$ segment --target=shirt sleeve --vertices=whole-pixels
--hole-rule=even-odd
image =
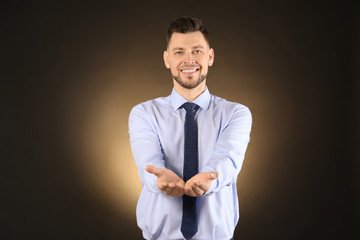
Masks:
[[[235,182],[240,171],[245,155],[248,143],[250,139],[250,134],[252,123],[252,118],[250,110],[246,107],[242,105],[236,108],[223,128],[222,128],[215,146],[213,154],[211,158],[201,171],[206,172],[217,171],[219,174],[217,179],[213,181],[210,188],[205,195],[208,195],[217,192],[225,186],[228,186]]]
[[[151,119],[151,118],[142,105],[136,105],[131,111],[129,117],[129,128],[130,142],[133,156],[138,169],[140,178],[143,186],[152,192],[161,193],[157,186],[157,178],[155,175],[148,173],[145,169],[145,165],[152,165],[159,168],[165,168],[164,158],[162,153],[161,146],[157,132],[155,123]]]

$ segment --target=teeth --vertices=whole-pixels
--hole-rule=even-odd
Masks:
[[[185,69],[187,70],[182,70],[182,72],[187,73],[191,73],[196,71],[198,69]]]

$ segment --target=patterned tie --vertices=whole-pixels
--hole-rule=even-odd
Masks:
[[[184,157],[183,180],[186,182],[191,178],[198,173],[198,145],[197,128],[197,124],[194,118],[195,115],[195,111],[199,106],[193,103],[187,102],[181,106],[186,110],[185,131],[184,153]],[[188,239],[195,235],[198,230],[198,204],[197,197],[191,197],[183,194],[183,214],[182,218],[181,231],[184,237]]]

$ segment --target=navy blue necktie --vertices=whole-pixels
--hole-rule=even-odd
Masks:
[[[181,106],[186,110],[185,131],[184,153],[184,157],[183,180],[186,182],[191,178],[198,173],[198,145],[197,128],[197,124],[194,118],[195,114],[195,111],[199,106],[193,103],[187,102]],[[183,235],[186,239],[189,239],[195,235],[198,230],[198,204],[197,197],[191,197],[183,194],[183,214],[182,218],[181,231]]]

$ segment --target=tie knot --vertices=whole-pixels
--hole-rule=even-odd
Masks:
[[[188,102],[184,103],[182,106],[186,111],[188,113],[193,113],[196,108],[197,110],[198,106],[198,105],[194,103]]]

